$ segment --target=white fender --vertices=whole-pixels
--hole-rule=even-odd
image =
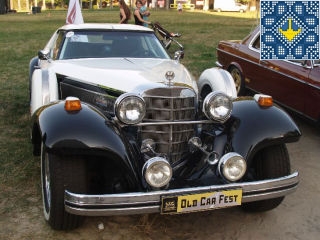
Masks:
[[[58,86],[56,76],[54,72],[46,70],[36,69],[33,73],[32,77],[31,88],[31,94],[30,111],[31,115],[39,108],[44,105],[49,104],[50,102],[58,100]]]
[[[210,87],[212,91],[221,91],[225,93],[232,98],[236,98],[237,97],[237,93],[234,81],[230,73],[227,71],[223,69],[216,67],[214,68],[206,69],[200,76],[199,80],[198,81],[199,92],[200,94],[203,88],[203,87],[208,86]]]
[[[43,105],[42,102],[42,91],[41,93],[42,86],[42,82],[41,80],[42,76],[42,72],[40,69],[36,69],[33,73],[32,77],[31,86],[31,96],[30,107],[30,111],[31,115],[40,107]]]

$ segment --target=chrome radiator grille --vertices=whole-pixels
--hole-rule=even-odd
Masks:
[[[170,161],[174,162],[180,159],[188,150],[188,141],[194,134],[194,125],[190,124],[184,124],[184,122],[195,120],[196,110],[196,94],[192,90],[184,88],[165,88],[161,89],[153,89],[145,93],[144,98],[147,110],[146,115],[143,122],[151,122],[155,124],[141,127],[141,132],[142,140],[147,139],[153,139],[156,144],[155,152],[166,154]]]

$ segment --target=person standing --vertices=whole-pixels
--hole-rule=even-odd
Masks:
[[[129,8],[125,2],[125,0],[119,0],[120,14],[120,22],[118,23],[123,24],[127,24],[129,19],[131,18],[131,12]]]
[[[182,13],[183,6],[182,5],[180,1],[179,0],[177,7],[179,13]]]
[[[136,3],[136,8],[134,10],[134,15],[135,23],[136,25],[140,25],[143,26],[145,24],[150,24],[150,22],[146,20],[143,19],[143,15],[141,14],[140,10],[142,6],[142,2],[141,0],[137,0]]]
[[[147,21],[148,21],[148,17],[150,16],[150,11],[148,9],[148,5],[147,0],[141,0],[142,4],[142,7],[140,8],[140,12],[143,17],[144,20]],[[146,27],[149,25],[145,23],[144,22],[144,26]]]

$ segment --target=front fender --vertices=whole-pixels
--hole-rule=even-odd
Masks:
[[[231,148],[243,156],[249,162],[259,150],[267,146],[298,141],[301,135],[301,133],[298,127],[292,119],[287,113],[277,106],[273,106],[268,108],[261,108],[255,101],[244,98],[240,98],[234,102],[234,109],[232,116],[228,122],[228,131],[227,138]]]
[[[30,60],[29,65],[29,80],[31,84],[31,82],[32,76],[35,69],[39,68],[39,59],[38,57],[34,57]]]
[[[58,100],[58,85],[56,75],[52,70],[48,69],[35,69],[33,72],[31,81],[30,86],[31,90],[30,99],[31,97],[30,108],[31,114],[32,114],[38,109],[42,106],[43,106],[51,102]]]
[[[42,142],[48,151],[56,154],[92,156],[99,156],[107,161],[111,161],[117,166],[121,167],[123,173],[127,174],[128,178],[132,181],[138,182],[137,169],[136,156],[129,142],[115,125],[101,113],[96,109],[90,105],[82,104],[82,110],[74,112],[67,112],[64,108],[65,101],[59,101],[43,107],[36,111],[32,118],[32,138],[33,144],[38,146]]]
[[[198,85],[200,96],[204,99],[205,96],[209,93],[213,91],[221,91],[225,93],[229,96],[233,98],[237,98],[237,93],[234,81],[232,77],[229,72],[223,69],[215,67],[215,68],[206,69],[200,76],[198,81]]]

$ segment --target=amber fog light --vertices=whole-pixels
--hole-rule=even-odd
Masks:
[[[143,169],[143,177],[144,175],[146,181],[150,186],[158,188],[162,187],[168,184],[172,177],[172,169],[168,161],[165,159],[161,157],[155,157],[150,159],[144,164]]]
[[[236,153],[232,152],[224,155],[220,160],[218,166],[219,172],[222,177],[231,182],[234,182],[240,180],[244,175],[246,171],[247,167],[246,162],[241,155],[240,155]]]
[[[69,112],[76,111],[78,111],[82,109],[81,102],[79,99],[80,98],[74,97],[67,97],[65,101],[65,110]]]
[[[273,98],[271,96],[262,94],[255,94],[254,97],[255,101],[260,105],[258,106],[265,107],[269,107],[273,106]]]

